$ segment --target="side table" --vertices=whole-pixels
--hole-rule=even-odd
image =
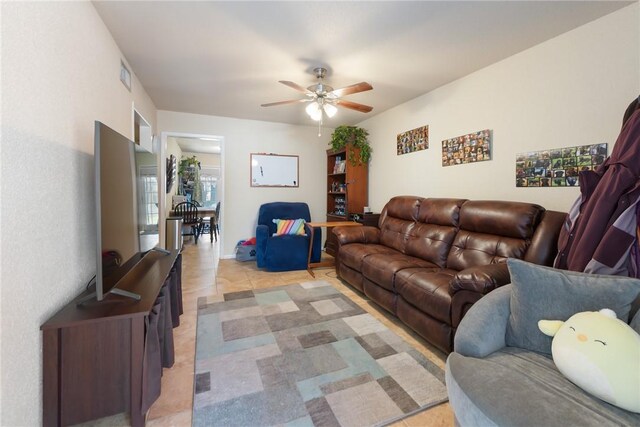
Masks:
[[[309,225],[311,229],[310,234],[308,259],[307,270],[311,276],[315,278],[315,274],[313,273],[312,268],[321,267],[330,267],[335,265],[335,258],[328,260],[312,263],[311,260],[312,246],[314,239],[315,227],[321,228],[324,227],[356,226],[362,226],[362,224],[357,222],[351,221],[337,221],[333,222],[308,222],[305,224]]]
[[[380,215],[380,213],[367,213],[363,214],[359,214],[359,219],[355,220],[365,226],[369,226],[378,227],[378,223]]]

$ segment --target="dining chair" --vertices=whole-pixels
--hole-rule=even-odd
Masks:
[[[179,216],[183,218],[183,225],[190,226],[192,233],[182,233],[183,236],[193,235],[197,245],[198,238],[202,232],[203,225],[203,221],[198,212],[198,208],[195,203],[189,202],[184,202],[179,204],[175,207],[174,212],[175,216]]]
[[[201,217],[202,221],[202,225],[200,235],[201,236],[205,234],[211,234],[212,232],[210,227],[211,219],[210,217],[206,216],[204,216],[204,212],[202,212],[203,216]],[[192,204],[193,202],[198,208],[202,208],[203,207],[201,203],[196,200],[192,200]]]
[[[209,221],[210,233],[211,242],[213,242],[214,236],[216,241],[218,240],[219,228],[219,222],[221,203],[219,200],[216,205],[215,213],[211,217]]]

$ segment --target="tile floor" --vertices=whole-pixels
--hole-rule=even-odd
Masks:
[[[271,273],[258,270],[253,262],[241,263],[234,260],[219,260],[218,243],[211,243],[206,239],[200,239],[197,246],[191,241],[186,241],[183,253],[183,295],[184,313],[181,317],[181,325],[174,330],[175,364],[171,369],[165,369],[162,381],[162,394],[147,413],[147,425],[152,427],[163,426],[191,426],[194,362],[197,309],[197,299],[202,296],[214,297],[227,292],[264,288],[310,280],[310,274],[305,271]],[[420,351],[428,358],[444,369],[445,355],[411,332],[396,319],[388,315],[365,297],[336,278],[335,270],[331,268],[314,269],[316,279],[329,282],[363,308]],[[453,415],[447,402],[395,423],[393,427],[442,426],[454,426]],[[118,424],[117,418],[112,418],[108,425]]]

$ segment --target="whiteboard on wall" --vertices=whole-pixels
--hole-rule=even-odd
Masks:
[[[252,153],[250,156],[251,172],[250,182],[252,187],[299,187],[299,156],[295,155],[288,155]]]

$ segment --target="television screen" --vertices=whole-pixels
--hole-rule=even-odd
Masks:
[[[101,300],[117,283],[117,279],[127,273],[122,269],[130,269],[144,254],[159,244],[158,216],[158,190],[157,155],[144,149],[137,144],[100,122],[95,122],[96,207],[97,227],[97,263],[96,286],[97,299]]]

